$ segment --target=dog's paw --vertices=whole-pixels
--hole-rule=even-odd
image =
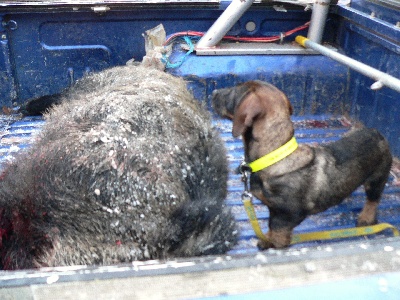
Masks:
[[[258,249],[261,250],[266,250],[271,248],[275,248],[275,247],[272,242],[271,242],[267,240],[258,240],[257,245]]]
[[[258,248],[261,250],[265,250],[270,248],[281,249],[287,248],[290,244],[291,240],[292,230],[287,228],[281,228],[283,229],[273,230],[269,230],[265,236],[265,239],[259,240],[257,244]]]
[[[369,221],[362,219],[358,219],[356,226],[359,227],[369,226],[378,224],[378,223],[377,219],[371,220],[373,221]]]

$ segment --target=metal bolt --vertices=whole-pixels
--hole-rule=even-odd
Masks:
[[[378,90],[380,89],[385,85],[379,80],[377,81],[370,86],[371,89],[374,90]]]
[[[91,7],[91,8],[94,12],[99,14],[103,14],[110,10],[110,7],[104,6],[94,6],[96,7]]]
[[[245,27],[248,32],[251,32],[255,30],[256,28],[256,23],[252,21],[250,21],[246,23]]]

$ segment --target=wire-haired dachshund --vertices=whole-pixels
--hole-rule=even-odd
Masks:
[[[339,141],[320,146],[301,144],[288,156],[268,167],[252,173],[250,177],[250,191],[268,207],[270,212],[269,231],[266,235],[268,242],[259,241],[258,247],[262,249],[287,247],[290,243],[293,229],[308,216],[325,210],[340,203],[363,183],[367,197],[366,203],[358,218],[357,225],[362,226],[375,224],[378,204],[389,175],[392,162],[392,157],[387,140],[376,130],[364,128],[353,130]],[[260,81],[250,81],[234,87],[215,90],[212,96],[213,107],[220,116],[233,121],[232,133],[234,137],[242,136],[245,150],[245,162],[250,163],[279,148],[294,137],[294,128],[291,119],[292,107],[286,95],[273,85]]]

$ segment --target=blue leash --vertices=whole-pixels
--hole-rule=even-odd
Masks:
[[[187,53],[185,54],[181,60],[175,63],[171,63],[165,53],[163,56],[162,61],[162,62],[166,64],[166,68],[177,68],[181,66],[189,54],[190,55],[194,50],[194,46],[191,40],[188,36],[184,36],[183,38],[189,47],[189,49]]]

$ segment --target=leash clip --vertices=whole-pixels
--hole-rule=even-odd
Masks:
[[[247,165],[245,161],[243,161],[238,168],[241,175],[241,180],[244,184],[244,194],[246,193],[251,195],[251,193],[249,191],[249,177],[251,173],[251,168]]]
[[[245,203],[250,203],[252,206],[253,197],[251,193],[247,191],[244,191],[242,194],[241,199],[242,197],[242,202]]]
[[[255,210],[253,206],[253,196],[249,189],[249,177],[252,172],[252,168],[242,161],[238,169],[242,176],[241,180],[244,184],[244,191],[241,197],[244,207],[250,222],[255,233],[258,238],[263,241],[268,242],[267,238],[262,231],[257,218]]]
[[[252,201],[253,197],[249,187],[249,177],[251,173],[251,169],[244,161],[240,164],[239,169],[240,174],[241,172],[241,180],[244,184],[244,191],[242,194],[242,202],[245,203],[252,203]]]

